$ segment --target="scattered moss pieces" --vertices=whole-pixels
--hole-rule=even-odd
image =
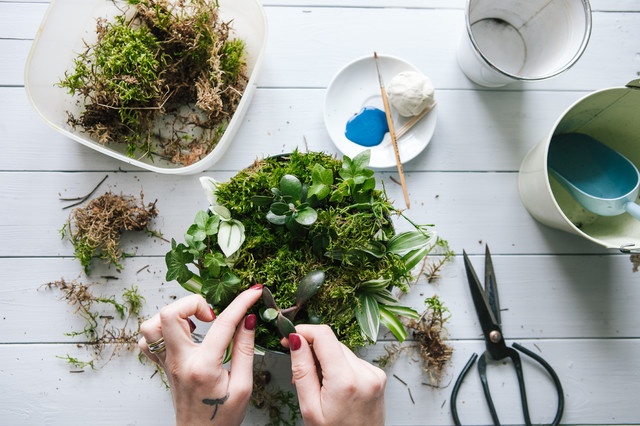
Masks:
[[[269,418],[269,422],[266,426],[276,426],[283,425],[292,426],[296,425],[301,417],[299,406],[296,396],[291,392],[282,390],[270,385],[271,375],[269,371],[258,368],[254,370],[253,391],[250,400],[250,404],[259,409],[263,409],[267,411]]]
[[[139,199],[131,196],[108,192],[92,200],[84,207],[77,208],[72,211],[68,220],[61,230],[62,238],[68,237],[75,249],[75,256],[79,259],[87,275],[93,258],[97,256],[122,269],[120,263],[123,254],[119,246],[121,233],[125,231],[137,231],[148,230],[150,222],[158,213],[155,201],[145,206],[142,192]]]
[[[59,84],[71,94],[81,96],[85,110],[78,116],[69,113],[69,123],[82,129],[100,143],[126,143],[129,157],[159,155],[170,161],[187,166],[197,161],[210,152],[221,137],[241,98],[247,83],[244,41],[230,37],[231,30],[230,23],[220,21],[216,0],[127,0],[115,2],[125,11],[111,21],[101,18],[96,21],[97,42],[89,45],[74,61],[74,69],[67,71]]]

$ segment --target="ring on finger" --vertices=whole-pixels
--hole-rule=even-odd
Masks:
[[[154,354],[160,353],[166,350],[165,342],[163,337],[161,337],[161,338],[154,342],[150,343],[148,343],[149,352],[153,353]]]

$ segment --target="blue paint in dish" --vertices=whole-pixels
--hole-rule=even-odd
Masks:
[[[360,112],[349,119],[346,126],[345,136],[351,141],[362,146],[372,147],[380,144],[384,138],[384,136],[389,130],[385,112],[375,107],[364,107]]]

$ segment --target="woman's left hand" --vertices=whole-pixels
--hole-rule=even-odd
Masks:
[[[159,313],[141,325],[141,332],[144,337],[139,342],[139,347],[148,357],[163,368],[169,381],[178,425],[239,425],[243,421],[253,386],[253,366],[255,314],[245,316],[247,311],[261,296],[262,285],[256,285],[240,294],[218,317],[200,344],[193,342],[190,334],[195,326],[189,317],[193,315],[201,321],[210,322],[216,317],[201,295],[187,296],[161,309]],[[233,338],[232,358],[230,370],[223,368],[223,360],[226,349]],[[148,347],[163,338],[166,350],[152,353]]]

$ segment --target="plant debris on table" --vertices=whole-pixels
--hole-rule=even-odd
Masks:
[[[86,206],[73,209],[67,222],[60,231],[63,238],[68,237],[75,249],[75,255],[80,261],[87,274],[93,257],[97,256],[118,267],[123,268],[119,263],[122,257],[122,251],[119,246],[122,231],[137,231],[148,230],[150,222],[158,213],[155,201],[145,206],[142,192],[139,199],[132,196],[108,192],[92,200]]]
[[[413,277],[411,271],[432,250],[436,237],[430,226],[416,225],[393,207],[384,190],[377,189],[373,171],[368,169],[370,151],[365,151],[352,159],[346,156],[343,161],[322,153],[298,153],[260,160],[225,183],[218,183],[209,178],[201,179],[211,207],[196,214],[195,221],[184,236],[185,243],[172,242],[172,249],[166,256],[167,280],[176,280],[189,291],[203,294],[216,311],[220,311],[241,291],[256,283],[264,284],[264,301],[253,308],[262,320],[256,326],[256,344],[264,348],[281,351],[280,337],[287,336],[297,322],[329,324],[342,342],[352,348],[376,341],[380,324],[386,326],[401,342],[407,335],[398,316],[419,319],[416,310],[400,305],[393,291],[406,292]],[[412,224],[413,231],[396,233],[391,216],[398,215]]]
[[[416,343],[408,344],[390,344],[385,347],[386,354],[374,360],[383,368],[396,361],[402,352],[408,351],[417,355],[422,362],[424,372],[428,374],[432,385],[439,386],[442,378],[442,373],[451,358],[453,348],[444,342],[448,335],[444,324],[450,317],[448,308],[445,307],[437,296],[425,299],[426,310],[416,319],[411,319],[405,322],[405,326],[411,330]]]
[[[230,23],[221,21],[217,2],[209,0],[127,0],[115,2],[123,8],[123,13],[110,22],[102,18],[97,20],[97,41],[86,48],[74,61],[74,69],[66,72],[59,85],[67,89],[71,95],[81,95],[85,110],[79,115],[69,114],[69,123],[82,129],[101,143],[126,143],[129,157],[159,155],[177,164],[190,165],[208,154],[216,145],[237,107],[247,83],[244,41],[231,38]]]

